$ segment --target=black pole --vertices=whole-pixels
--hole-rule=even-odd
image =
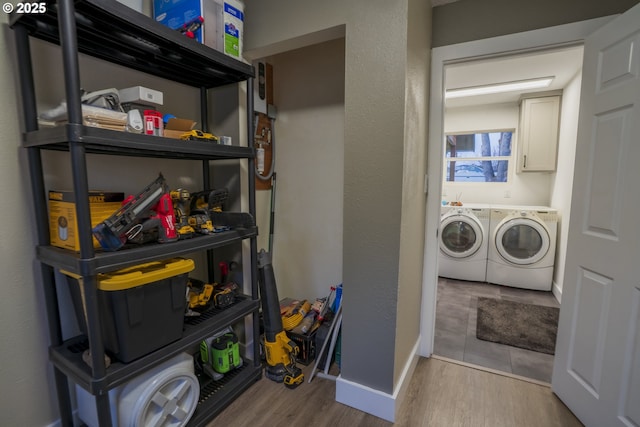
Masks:
[[[28,31],[24,26],[18,25],[15,29],[20,85],[23,113],[25,124],[25,132],[38,131],[36,99]],[[49,228],[47,214],[47,204],[45,194],[44,177],[42,171],[41,153],[39,147],[28,147],[27,151],[30,174],[32,196],[34,201],[35,219],[38,245],[49,245]],[[54,271],[52,267],[41,263],[40,268],[45,306],[48,322],[49,339],[52,346],[60,346],[63,340],[56,292]],[[60,421],[63,426],[73,426],[73,418],[67,378],[58,368],[54,366],[54,378],[60,416]]]
[[[78,238],[80,245],[80,263],[84,301],[87,317],[87,333],[91,349],[90,353],[93,379],[105,378],[106,369],[97,291],[97,278],[94,272],[89,269],[90,260],[94,258],[95,253],[93,245],[88,194],[88,184],[85,148],[81,138],[83,125],[78,54],[78,46],[75,16],[75,6],[73,0],[58,0],[58,16],[60,43],[61,47],[65,80],[65,89],[67,106],[70,156],[73,175],[73,188],[76,195],[76,215],[78,226]],[[108,394],[106,390],[98,390],[95,396],[98,417],[101,425],[111,425],[111,414]]]

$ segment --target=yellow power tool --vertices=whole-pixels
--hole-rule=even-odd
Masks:
[[[258,276],[260,289],[264,327],[264,346],[266,363],[265,376],[273,381],[282,382],[289,388],[295,388],[305,380],[301,369],[296,364],[296,359],[299,349],[295,342],[289,339],[283,327],[274,273],[270,255],[262,249],[258,255]]]

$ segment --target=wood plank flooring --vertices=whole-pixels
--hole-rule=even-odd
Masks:
[[[417,365],[396,423],[391,423],[339,403],[335,402],[335,381],[315,377],[311,383],[305,382],[293,391],[264,377],[252,386],[211,422],[208,426],[265,426],[388,427],[392,426],[405,427],[427,426],[432,427],[573,427],[582,425],[547,386],[512,378],[433,358],[421,358]],[[310,367],[304,372],[308,379]]]

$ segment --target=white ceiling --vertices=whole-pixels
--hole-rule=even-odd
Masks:
[[[446,101],[446,107],[451,108],[496,103],[517,102],[523,93],[563,89],[582,67],[583,46],[575,46],[556,49],[550,51],[515,55],[490,59],[478,60],[445,66],[445,84],[447,89],[451,89],[544,77],[555,76],[550,87],[522,92],[512,92],[500,94],[451,99]]]

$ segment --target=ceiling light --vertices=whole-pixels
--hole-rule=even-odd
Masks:
[[[536,89],[548,87],[554,79],[553,75],[552,77],[548,77],[525,80],[478,86],[452,89],[446,90],[445,97],[446,99],[472,96],[483,95],[522,90],[529,89]]]

